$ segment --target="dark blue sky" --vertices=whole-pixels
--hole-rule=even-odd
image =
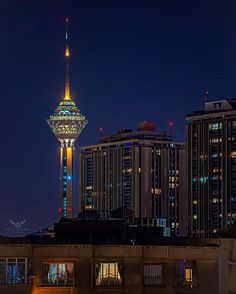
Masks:
[[[169,120],[174,120],[174,133],[178,139],[184,140],[184,119],[186,114],[203,107],[205,90],[208,89],[210,99],[216,99],[236,97],[236,1],[195,0],[73,0],[1,0],[0,6],[1,32],[0,54],[1,58],[0,80],[1,86],[1,107],[0,126],[1,138],[0,152],[1,156],[0,167],[0,234],[11,226],[9,219],[16,221],[26,220],[24,227],[32,230],[52,224],[56,220],[59,183],[58,156],[58,143],[45,121],[53,112],[63,95],[64,79],[64,16],[70,16],[71,70],[72,94],[82,112],[90,121],[78,141],[77,146],[98,143],[98,128],[103,127],[106,134],[111,134],[121,127],[134,128],[138,122],[147,119],[155,121],[159,130],[165,129]]]

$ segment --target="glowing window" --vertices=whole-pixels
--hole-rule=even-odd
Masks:
[[[213,123],[209,125],[209,129],[213,130],[217,130],[222,129],[222,123]]]
[[[43,263],[42,266],[42,284],[44,285],[59,286],[70,286],[74,284],[74,263],[70,262],[66,262],[68,263]]]
[[[183,259],[185,260],[180,260],[176,261],[176,273],[177,283],[177,287],[181,287],[186,288],[184,287],[191,288],[192,288],[196,286],[196,263],[195,261],[187,260]]]
[[[4,258],[0,259],[0,284],[23,284],[27,282],[27,274],[26,276],[27,270],[27,259],[25,258]]]
[[[147,286],[161,286],[163,283],[163,265],[161,264],[144,264],[143,267],[143,277],[144,285]]]
[[[99,287],[121,287],[122,285],[122,264],[119,262],[99,262],[101,263],[96,263],[95,268],[95,285]]]

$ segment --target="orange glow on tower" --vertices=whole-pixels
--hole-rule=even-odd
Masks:
[[[50,127],[54,134],[61,143],[60,154],[60,179],[61,183],[60,188],[60,202],[58,210],[60,217],[73,217],[73,154],[74,144],[76,140],[86,125],[87,121],[85,117],[81,115],[79,110],[75,103],[71,98],[70,91],[69,67],[70,51],[68,43],[68,19],[66,19],[66,30],[65,39],[66,43],[65,50],[66,72],[65,79],[65,95],[58,106],[53,115],[47,120]]]

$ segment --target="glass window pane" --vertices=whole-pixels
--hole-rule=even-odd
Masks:
[[[0,265],[0,284],[5,284],[6,282],[6,264],[5,262],[1,262]]]
[[[180,260],[176,261],[176,270],[177,286],[180,287],[189,287],[191,288],[195,286],[196,282],[196,277],[194,277],[194,275],[196,271],[196,263],[195,261],[187,260]]]
[[[52,285],[65,286],[73,285],[74,283],[74,264],[72,263],[46,263],[48,264],[43,264],[42,269],[42,284]]]
[[[145,264],[143,267],[143,273],[144,285],[149,286],[161,286],[163,282],[163,272],[162,274],[163,269],[163,265],[161,264]]]
[[[102,263],[97,263],[95,266],[96,286],[115,287],[123,286],[122,285],[122,275],[121,271],[122,267],[121,263],[117,262],[100,262]]]
[[[9,263],[7,265],[7,283],[10,284],[21,284],[25,282],[25,264]]]

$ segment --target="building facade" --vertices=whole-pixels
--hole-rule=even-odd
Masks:
[[[191,236],[202,237],[207,236],[211,237],[227,230],[230,225],[235,222],[236,218],[236,99],[230,99],[213,102],[206,102],[204,111],[195,112],[186,118],[187,125],[188,157],[188,184],[189,190],[188,194],[189,204],[189,232]]]
[[[140,124],[137,131],[121,130],[117,135],[101,138],[100,144],[81,148],[80,161],[81,176],[80,181],[81,211],[92,210],[96,210],[103,216],[109,216],[111,211],[121,207],[127,208],[131,210],[134,217],[164,218],[173,235],[185,234],[187,219],[186,203],[185,199],[186,193],[185,144],[173,141],[173,139],[165,134],[160,134],[155,131],[155,126],[149,122],[145,122]]]
[[[84,293],[88,294],[97,293],[115,293],[150,294],[154,293],[169,294],[191,293],[196,294],[231,294],[236,293],[235,272],[236,274],[235,241],[231,240],[220,241],[214,240],[214,245],[209,244],[192,246],[177,246],[169,245],[163,246],[143,245],[91,245],[69,244],[8,244],[10,243],[0,244],[0,294],[71,294]]]

